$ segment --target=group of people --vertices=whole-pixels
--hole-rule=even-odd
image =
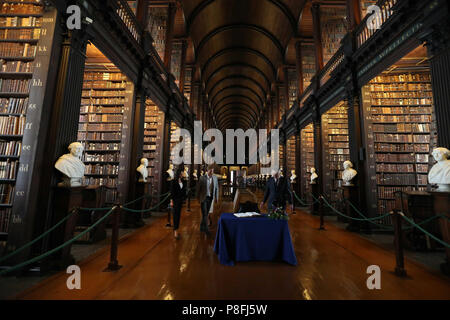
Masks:
[[[200,227],[200,231],[209,236],[210,234],[209,227],[211,223],[208,224],[210,210],[214,202],[218,204],[219,196],[219,185],[217,176],[214,173],[214,166],[210,164],[205,175],[201,176],[197,184],[196,196],[201,206],[202,217]],[[173,209],[173,222],[174,238],[179,239],[180,238],[178,230],[180,225],[181,211],[183,203],[187,196],[187,184],[185,180],[188,177],[184,177],[184,172],[180,166],[176,172],[171,183],[171,206]]]
[[[218,203],[219,197],[219,185],[217,176],[214,173],[214,165],[209,165],[205,175],[201,176],[197,184],[197,198],[201,206],[202,219],[200,225],[200,232],[210,235],[209,227],[211,223],[208,224],[210,210],[213,203]],[[280,171],[273,171],[271,176],[267,182],[263,200],[260,205],[261,209],[268,201],[268,211],[278,208],[286,209],[286,202],[290,203],[291,211],[294,211],[294,206],[292,189],[289,180],[280,175]],[[171,187],[171,206],[173,209],[173,222],[174,238],[179,239],[178,229],[180,224],[181,212],[182,207],[187,195],[187,184],[184,177],[182,167],[176,171]]]

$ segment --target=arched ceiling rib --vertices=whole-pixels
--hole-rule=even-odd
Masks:
[[[286,51],[293,36],[297,35],[299,17],[305,1],[299,0],[182,0],[182,5],[184,12],[187,36],[192,40],[196,56],[196,64],[200,68],[203,83],[219,128],[223,130],[230,126],[234,128],[241,126],[245,130],[256,125],[271,89],[272,84],[277,80],[277,69],[285,64]]]

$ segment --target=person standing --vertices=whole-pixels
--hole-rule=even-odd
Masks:
[[[171,206],[173,209],[173,222],[174,238],[178,240],[179,236],[178,232],[180,221],[181,215],[181,211],[186,195],[187,186],[185,181],[183,181],[183,171],[180,167],[176,172],[173,179],[171,183]]]
[[[218,181],[217,177],[214,174],[214,165],[208,166],[207,174],[200,177],[197,188],[197,196],[199,201],[201,205],[202,218],[200,226],[200,231],[206,233],[204,234],[210,235],[208,228],[207,222],[210,209],[213,202],[218,203],[219,192]]]
[[[261,209],[268,200],[268,211],[274,210],[278,207],[285,209],[286,207],[286,200],[291,206],[291,211],[294,212],[293,198],[293,194],[291,190],[291,186],[289,182],[285,177],[281,176],[279,171],[272,171],[272,176],[268,180],[266,185],[265,192],[263,200],[260,205]]]

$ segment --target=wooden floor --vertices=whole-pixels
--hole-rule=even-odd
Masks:
[[[213,250],[214,237],[208,238],[199,232],[200,212],[198,204],[193,202],[191,212],[183,212],[181,223],[181,240],[175,241],[170,230],[165,228],[166,218],[161,218],[122,241],[119,248],[119,261],[124,267],[116,273],[102,273],[108,261],[108,250],[80,264],[82,272],[82,289],[70,291],[66,286],[67,274],[63,273],[54,276],[16,297],[20,299],[223,299],[450,299],[450,282],[448,278],[430,273],[412,262],[405,262],[409,278],[398,278],[393,274],[395,258],[393,254],[354,234],[329,225],[326,231],[317,231],[318,222],[317,218],[298,211],[289,221],[294,246],[299,264],[295,267],[286,264],[261,262],[239,263],[234,267],[221,266]],[[382,271],[381,290],[369,290],[366,286],[367,275],[366,270],[369,265],[379,265]],[[232,204],[222,202],[215,212],[227,212]],[[216,222],[212,228],[215,235]]]

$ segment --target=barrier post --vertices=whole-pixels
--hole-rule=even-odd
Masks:
[[[110,261],[107,267],[104,271],[105,272],[113,272],[119,270],[122,266],[119,265],[118,260],[118,250],[119,230],[120,220],[121,206],[117,205],[116,205],[113,210],[114,210],[113,216],[112,227],[111,246],[110,255]]]
[[[187,201],[188,199],[187,211],[190,212],[191,210],[191,189],[189,189],[188,192],[188,197]]]
[[[319,207],[320,223],[319,230],[326,230],[324,226],[324,215],[323,200],[323,196],[319,196]]]
[[[394,226],[394,243],[396,259],[395,275],[402,277],[406,276],[406,271],[404,267],[404,258],[403,247],[402,236],[403,238],[402,231],[402,213],[395,209],[392,213],[392,218]]]

